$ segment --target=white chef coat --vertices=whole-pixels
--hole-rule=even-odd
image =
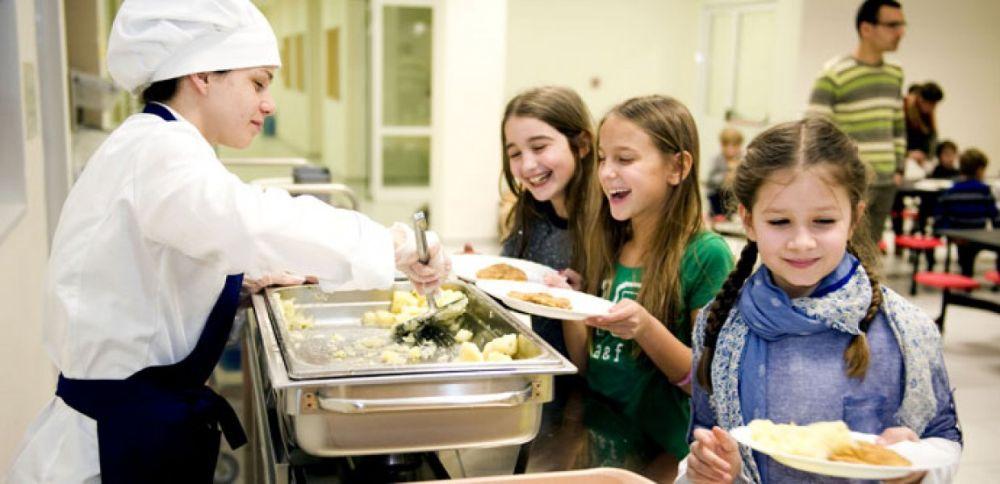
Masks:
[[[317,276],[327,288],[346,284],[359,288],[389,287],[394,275],[393,242],[388,230],[357,212],[335,209],[311,197],[290,197],[286,191],[249,186],[227,171],[197,128],[172,111],[178,121],[168,122],[152,114],[133,114],[96,151],[66,200],[52,245],[46,285],[45,345],[57,368],[69,379],[123,379],[146,367],[177,363],[192,351],[228,274],[245,273],[249,279],[284,270]],[[29,430],[7,478],[12,482],[80,482],[100,480],[95,421],[53,397]]]

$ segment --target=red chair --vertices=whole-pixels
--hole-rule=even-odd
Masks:
[[[910,250],[910,257],[913,268],[913,275],[911,279],[910,295],[916,295],[916,277],[918,273],[919,259],[919,255],[926,250],[932,250],[945,244],[941,239],[934,237],[919,235],[901,235],[895,237],[895,243],[896,247],[902,247]]]
[[[1000,272],[996,271],[989,271],[984,274],[985,279],[991,282],[995,285],[1000,285]]]
[[[942,289],[942,304],[940,315],[934,320],[943,335],[943,328],[946,309],[952,298],[952,290],[971,290],[979,288],[980,284],[976,280],[969,277],[958,274],[935,272],[919,272],[914,277],[914,282],[923,285]]]

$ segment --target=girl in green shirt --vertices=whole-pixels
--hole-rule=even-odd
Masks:
[[[646,437],[680,460],[687,454],[686,434],[689,421],[689,401],[691,366],[691,322],[698,310],[713,298],[733,266],[729,248],[718,235],[704,231],[698,180],[698,135],[692,116],[679,101],[661,96],[634,98],[614,107],[600,123],[598,142],[598,183],[591,184],[593,194],[585,247],[584,289],[616,302],[607,316],[588,318],[583,325],[572,321],[563,322],[564,334],[572,360],[586,376],[590,388],[607,399],[613,408],[641,426]]]

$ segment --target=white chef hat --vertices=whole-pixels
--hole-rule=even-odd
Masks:
[[[250,0],[124,0],[113,23],[108,46],[108,69],[114,81],[124,89],[137,94],[154,82],[196,73],[264,66],[280,67],[281,63],[275,35],[267,20]]]

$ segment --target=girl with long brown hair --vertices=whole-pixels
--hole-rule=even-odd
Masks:
[[[758,419],[797,424],[842,420],[854,431],[879,434],[881,443],[922,439],[921,444],[956,455],[960,452],[961,438],[936,326],[925,314],[881,283],[875,271],[871,239],[864,232],[864,199],[869,175],[853,142],[829,120],[813,118],[774,126],[752,141],[731,185],[749,239],[736,266],[713,303],[698,318],[694,333],[694,359],[697,377],[692,390],[692,442],[686,473],[691,482],[826,482],[825,478],[792,469],[735,443],[726,431]],[[954,468],[944,468],[935,476],[947,482]],[[922,474],[914,474],[907,482],[919,479]],[[762,267],[753,271],[759,257]]]
[[[573,281],[578,279],[579,257],[582,252],[585,195],[594,167],[593,122],[588,109],[577,93],[566,87],[548,86],[527,90],[512,98],[506,107],[501,124],[501,138],[503,150],[503,173],[507,188],[517,199],[506,220],[509,234],[503,242],[501,255],[529,260],[560,270]],[[559,321],[533,316],[533,330],[562,354],[568,354]]]
[[[585,250],[584,290],[615,302],[608,315],[562,324],[572,360],[586,375],[589,387],[608,401],[614,410],[639,423],[648,439],[680,460],[688,451],[685,438],[689,417],[688,391],[691,371],[690,337],[692,316],[714,296],[731,268],[733,259],[727,245],[718,235],[704,230],[697,175],[699,157],[697,128],[685,105],[664,95],[633,98],[611,109],[599,126],[597,183],[593,183]]]

